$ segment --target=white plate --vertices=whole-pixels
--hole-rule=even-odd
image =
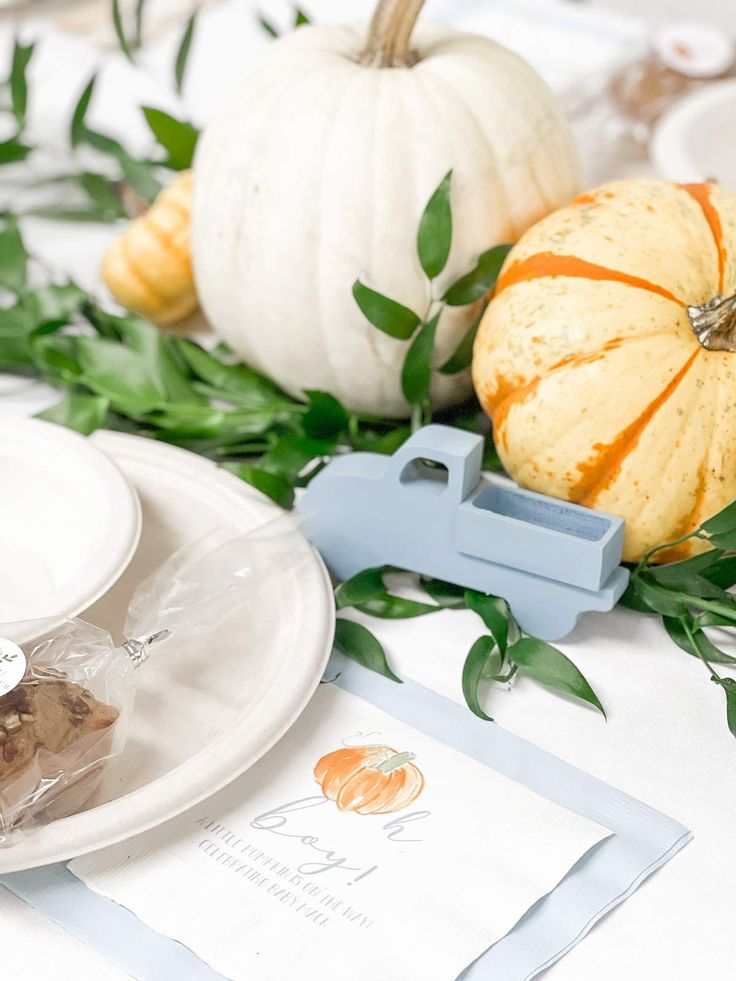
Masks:
[[[0,620],[0,633],[17,641],[27,640],[21,625],[12,622],[56,615],[76,615],[109,589],[127,567],[138,544],[141,530],[141,510],[136,494],[117,466],[88,439],[60,426],[34,419],[5,418],[0,420]]]
[[[256,762],[299,716],[321,678],[330,651],[334,628],[334,606],[329,578],[318,554],[303,539],[304,559],[298,574],[288,574],[278,581],[254,621],[228,623],[227,636],[220,636],[212,649],[203,648],[203,640],[151,659],[136,673],[137,691],[131,734],[122,759],[110,770],[89,810],[48,825],[0,850],[0,873],[66,860],[127,838],[163,822],[209,796]],[[118,640],[130,597],[140,580],[177,548],[219,526],[243,532],[280,513],[277,507],[237,478],[191,453],[143,438],[106,432],[93,436],[95,445],[109,453],[137,489],[143,508],[143,531],[139,547],[125,575],[83,617],[109,629]]]
[[[729,79],[705,87],[684,98],[664,115],[654,130],[650,150],[652,160],[660,176],[668,180],[687,182],[701,182],[711,177],[731,190],[736,190],[736,79]]]

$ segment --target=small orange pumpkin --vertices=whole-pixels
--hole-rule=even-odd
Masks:
[[[412,764],[415,754],[408,752],[399,753],[387,746],[376,745],[360,747],[347,747],[328,754],[320,759],[314,768],[314,777],[327,798],[334,801],[340,810],[351,811],[361,814],[385,814],[403,809],[415,800],[423,790],[424,778],[420,770]]]

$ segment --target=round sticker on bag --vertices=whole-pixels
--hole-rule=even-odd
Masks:
[[[26,658],[20,647],[13,642],[4,638],[0,638],[0,697],[15,689],[24,676],[26,669]]]

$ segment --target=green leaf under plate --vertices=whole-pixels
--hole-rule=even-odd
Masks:
[[[352,607],[384,594],[386,590],[383,577],[386,570],[385,565],[364,570],[339,584],[335,590],[335,598],[337,609]]]
[[[392,672],[387,661],[384,649],[376,637],[364,626],[354,621],[338,618],[336,622],[336,628],[334,642],[335,647],[344,654],[366,667],[395,682],[401,683],[401,679]]]
[[[294,491],[291,482],[282,475],[271,473],[256,467],[247,464],[234,462],[222,464],[223,468],[234,474],[250,484],[270,498],[280,506],[287,509],[292,507],[294,500]]]
[[[109,408],[109,401],[104,397],[79,393],[69,393],[60,402],[38,414],[38,418],[59,424],[83,434],[88,435],[104,425]]]
[[[452,216],[450,198],[452,171],[448,171],[430,198],[425,208],[420,221],[417,238],[417,250],[421,265],[430,281],[440,274],[446,265],[452,242]]]

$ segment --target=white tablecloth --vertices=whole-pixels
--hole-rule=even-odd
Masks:
[[[548,973],[561,981],[612,981],[627,977],[652,981],[683,981],[695,978],[722,981],[733,978],[732,919],[736,904],[734,829],[736,825],[736,743],[726,729],[723,693],[709,682],[704,666],[673,646],[656,620],[618,611],[605,617],[591,615],[561,647],[571,655],[603,699],[610,720],[606,723],[593,711],[549,693],[522,677],[511,691],[498,690],[489,709],[500,724],[682,821],[692,829],[696,839]],[[46,980],[71,976],[78,981],[111,981],[124,976],[97,955],[2,890],[0,894],[0,948],[4,953],[4,976]],[[460,671],[469,644],[482,630],[471,614],[442,613],[414,621],[384,624],[381,633],[395,669],[460,700]],[[37,223],[28,229],[33,248],[90,287],[96,280],[96,260],[110,229],[70,230]],[[59,56],[36,70],[54,85],[45,85],[46,121],[60,127],[61,109],[69,106],[69,92],[78,89],[99,56],[92,46],[79,45],[77,58]],[[234,58],[219,57],[205,73],[202,52],[196,52],[195,114],[204,119],[208,98],[234,69]],[[14,393],[0,391],[0,411],[30,413],[50,398],[48,393],[13,382]],[[589,175],[645,169],[641,161],[601,161],[596,141],[581,133]],[[118,59],[113,69],[116,91],[146,93],[147,84]],[[149,72],[163,76],[173,48],[173,38],[150,56]],[[120,116],[128,131],[135,133],[136,113],[121,106]],[[322,0],[310,4],[310,10],[334,14]],[[363,11],[371,4],[356,0],[350,5]]]

